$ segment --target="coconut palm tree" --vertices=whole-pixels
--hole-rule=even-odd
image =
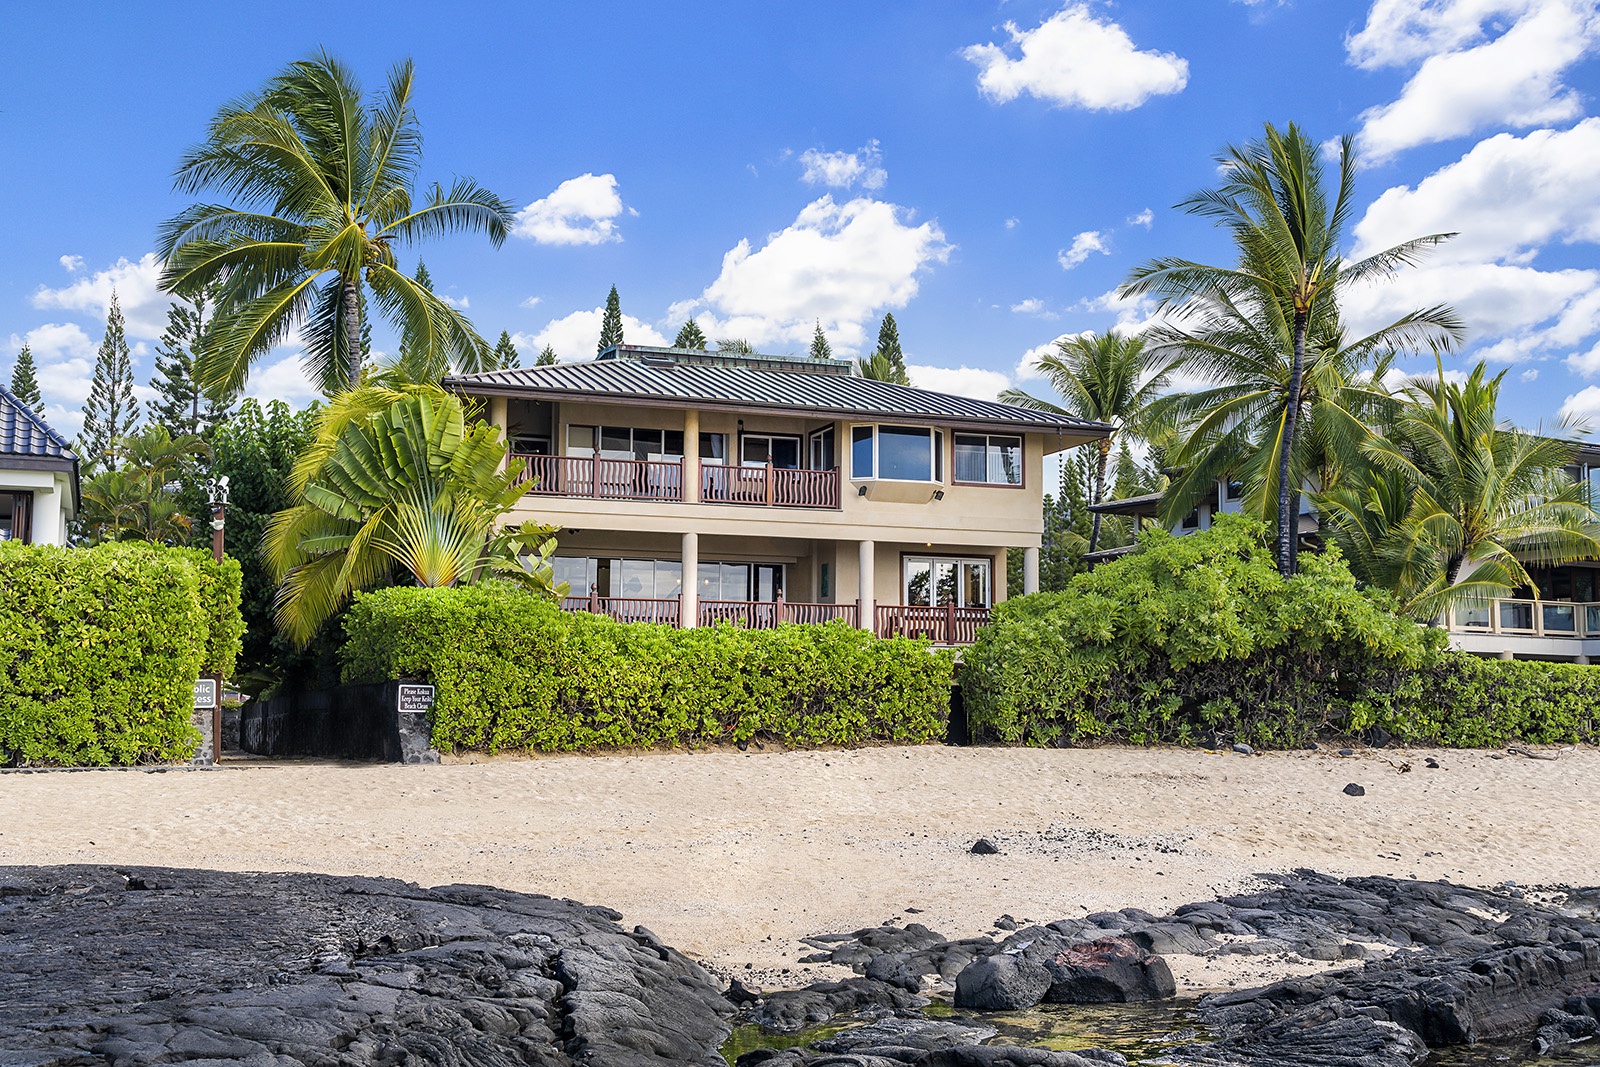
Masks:
[[[1202,336],[1214,322],[1230,333],[1241,321],[1280,349],[1287,372],[1280,386],[1284,400],[1272,450],[1279,464],[1273,478],[1277,499],[1277,559],[1282,574],[1293,573],[1295,532],[1290,501],[1300,487],[1292,479],[1291,465],[1305,413],[1303,398],[1308,338],[1316,338],[1319,319],[1330,331],[1337,319],[1338,296],[1353,285],[1383,278],[1414,262],[1453,234],[1435,234],[1410,240],[1350,264],[1341,259],[1340,248],[1352,209],[1356,165],[1353,141],[1348,135],[1339,141],[1336,183],[1331,190],[1318,147],[1292,122],[1284,132],[1267,123],[1262,140],[1228,148],[1219,159],[1225,178],[1218,188],[1197,193],[1178,206],[1228,228],[1240,255],[1234,267],[1213,266],[1175,257],[1157,258],[1134,270],[1119,292],[1129,298],[1153,293],[1179,323],[1199,323],[1191,348],[1211,348]],[[1379,332],[1394,347],[1422,343],[1436,349],[1452,346],[1461,337],[1460,323],[1449,309],[1441,305],[1414,312]],[[1233,380],[1233,363],[1224,347],[1215,347],[1207,368],[1220,383]]]
[[[368,387],[333,399],[316,441],[296,466],[291,486],[300,503],[273,516],[263,541],[263,557],[279,586],[275,614],[280,629],[302,647],[355,591],[389,583],[398,571],[425,588],[470,584],[489,576],[513,579],[541,593],[554,593],[549,558],[555,547],[551,529],[529,523],[496,531],[497,522],[523,494],[521,460],[501,467],[508,449],[498,427],[470,419],[461,399],[430,386],[400,392]]]
[[[217,308],[198,372],[206,389],[234,392],[242,387],[253,362],[298,327],[309,366],[328,394],[360,384],[363,304],[367,295],[404,336],[461,370],[480,370],[491,351],[466,318],[397,267],[394,247],[455,231],[484,232],[497,247],[506,235],[512,212],[507,202],[469,178],[457,178],[448,190],[436,184],[418,198],[415,189],[422,140],[412,101],[414,74],[409,60],[394,67],[385,90],[366,106],[354,74],[324,52],[291,65],[259,91],[223,106],[202,141],[180,161],[175,186],[188,195],[215,188],[232,202],[191,204],[161,227],[159,246],[167,265],[161,283],[169,291],[191,296],[215,284]]]
[[[1574,457],[1570,443],[1502,425],[1496,406],[1504,372],[1490,379],[1481,361],[1462,384],[1443,379],[1414,380],[1405,391],[1406,401],[1386,435],[1369,440],[1361,449],[1372,465],[1320,500],[1331,539],[1342,548],[1359,578],[1395,591],[1406,611],[1419,619],[1435,620],[1455,604],[1508,596],[1519,586],[1535,586],[1527,565],[1552,565],[1600,555],[1600,516],[1590,507],[1584,486],[1573,481],[1563,469]]]
[[[998,398],[1003,402],[1036,411],[1106,423],[1113,427],[1112,433],[1097,443],[1097,454],[1091,491],[1093,505],[1104,500],[1108,463],[1118,437],[1124,433],[1139,435],[1149,426],[1151,405],[1169,384],[1173,356],[1160,357],[1139,338],[1108,332],[1064,338],[1056,342],[1056,351],[1043,353],[1033,365],[1062,399],[1059,404],[1016,389],[1005,389]],[[1095,512],[1087,551],[1096,550],[1100,536],[1102,516]]]
[[[899,371],[888,356],[880,351],[875,351],[869,355],[859,357],[855,360],[854,369],[856,376],[864,379],[896,384],[905,384]]]

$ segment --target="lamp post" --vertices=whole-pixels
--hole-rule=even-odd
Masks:
[[[225,530],[225,514],[228,497],[229,478],[226,474],[209,480],[207,484],[207,493],[211,511],[212,544],[214,560],[220,564],[224,554]],[[223,679],[220,673],[212,676],[214,681],[215,698],[212,709],[212,762],[219,765],[222,755],[222,719]]]

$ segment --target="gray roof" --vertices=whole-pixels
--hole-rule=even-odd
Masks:
[[[464,393],[552,400],[596,399],[662,407],[722,408],[743,411],[801,412],[807,415],[849,419],[901,419],[925,424],[976,427],[1015,432],[1055,432],[1084,440],[1107,436],[1112,428],[1098,423],[992,402],[853,377],[841,361],[816,362],[791,357],[755,356],[738,362],[723,354],[623,347],[594,360],[446,377],[444,387]]]
[[[69,469],[76,465],[77,459],[68,442],[57,433],[38,415],[5,388],[0,385],[0,464],[14,468],[29,467],[37,469]]]

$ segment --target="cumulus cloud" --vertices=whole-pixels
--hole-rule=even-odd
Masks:
[[[68,254],[59,257],[59,261],[63,268],[70,273],[76,273],[84,268],[85,262],[84,258],[80,255]]]
[[[455,297],[447,294],[440,294],[441,301],[452,307],[465,310],[470,308],[470,300],[468,296]]]
[[[1069,247],[1058,251],[1058,261],[1063,270],[1070,270],[1082,264],[1092,253],[1109,254],[1109,231],[1086,231],[1076,235]]]
[[[116,292],[125,320],[126,334],[133,339],[157,339],[165,328],[170,300],[159,288],[161,263],[152,251],[135,260],[120,258],[110,267],[78,278],[65,287],[53,288],[42,286],[32,294],[31,302],[35,308],[73,311],[92,316],[104,322],[112,291]]]
[[[1172,53],[1139,50],[1123,28],[1115,22],[1096,18],[1087,3],[1070,3],[1035,28],[1023,31],[1015,22],[1006,22],[1003,27],[1009,39],[1005,44],[975,44],[964,49],[962,55],[979,68],[979,90],[994,102],[1007,103],[1026,93],[1053,105],[1094,110],[1126,110],[1138,107],[1154,96],[1181,92],[1188,80],[1188,61]]]
[[[513,342],[520,351],[537,353],[549,344],[562,360],[593,359],[601,332],[605,308],[597,307],[590,310],[580,310],[550,321],[540,330],[532,334],[520,333],[513,334]],[[671,341],[653,326],[627,314],[622,315],[625,343],[650,346],[667,346]]]
[[[1600,15],[1593,0],[1376,0],[1362,29],[1346,41],[1349,60],[1363,69],[1416,68],[1397,100],[1364,111],[1357,140],[1368,159],[1383,160],[1414,146],[1458,138],[1493,126],[1520,128],[1567,121],[1582,113],[1580,96],[1562,81],[1564,73],[1600,42]]]
[[[1014,313],[1036,315],[1046,314],[1046,306],[1042,300],[1037,298],[1028,298],[1010,306],[1010,310]]]
[[[1153,225],[1154,216],[1153,209],[1147,208],[1126,220],[1128,225],[1134,225],[1141,226],[1147,230],[1151,229]]]
[[[788,227],[769,235],[759,248],[744,239],[725,254],[718,277],[696,298],[674,304],[667,317],[673,323],[694,315],[709,336],[745,338],[757,346],[806,345],[819,320],[837,350],[847,354],[859,351],[866,337],[865,324],[884,310],[903,307],[916,295],[923,271],[948,259],[951,249],[936,221],[914,222],[908,211],[894,204],[863,197],[837,204],[830,194],[808,204]]]
[[[1600,119],[1589,119],[1567,131],[1539,130],[1521,137],[1505,133],[1482,141],[1459,160],[1439,169],[1414,186],[1391,187],[1374,201],[1354,229],[1358,257],[1420,234],[1458,228],[1460,235],[1437,250],[1420,268],[1407,270],[1377,286],[1352,290],[1344,303],[1354,329],[1370,329],[1415,308],[1444,302],[1456,308],[1466,322],[1475,355],[1492,361],[1517,362],[1576,347],[1600,333],[1600,270],[1572,268],[1544,271],[1533,265],[1541,251],[1554,241],[1600,243],[1600,192],[1589,177],[1600,164]],[[1595,373],[1598,368],[1568,360],[1578,373]]]
[[[1530,368],[1519,374],[1519,379],[1525,383],[1530,383],[1538,379],[1540,372],[1538,368]]]
[[[823,152],[815,148],[808,149],[798,157],[803,169],[802,180],[809,184],[845,189],[858,185],[869,192],[880,188],[887,182],[887,173],[881,164],[881,155],[878,142],[873,140],[856,152]]]
[[[517,213],[512,231],[515,235],[548,245],[592,245],[622,240],[616,229],[616,220],[625,210],[614,175],[586,173],[562,182],[551,194],[530,204]]]
[[[1020,220],[1015,217],[1006,218],[1004,225],[1007,230],[1013,230],[1020,224]]]
[[[255,366],[248,381],[245,394],[264,403],[274,400],[280,400],[295,408],[300,408],[322,398],[322,390],[308,372],[301,353],[280,348],[266,354]]]
[[[985,400],[995,400],[1000,392],[1013,384],[1011,378],[1003,372],[964,366],[950,368],[908,363],[907,372],[913,386],[932,391]]]
[[[1566,398],[1559,411],[1559,417],[1564,422],[1585,422],[1592,423],[1600,418],[1600,386],[1590,385]]]

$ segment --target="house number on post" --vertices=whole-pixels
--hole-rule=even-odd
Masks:
[[[435,687],[431,685],[411,685],[403,684],[398,687],[398,711],[402,713],[425,713],[431,708],[435,698]]]

